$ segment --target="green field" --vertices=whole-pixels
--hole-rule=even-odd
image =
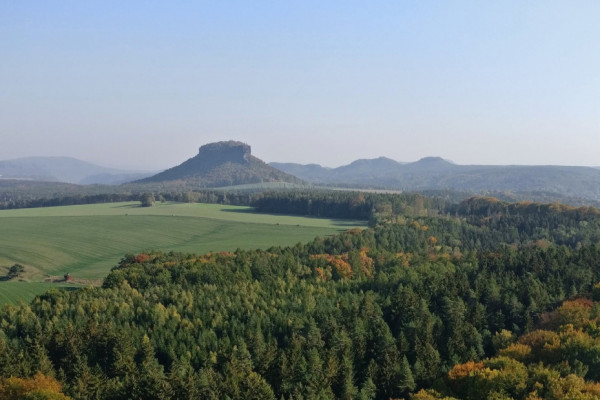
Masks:
[[[53,288],[60,288],[70,290],[75,289],[80,286],[68,284],[57,284],[46,282],[38,282],[4,281],[0,283],[0,305],[10,303],[16,304],[20,301],[28,303],[37,295],[45,292]]]
[[[183,203],[167,203],[145,208],[139,206],[137,202],[101,204],[10,210],[0,210],[0,267],[6,268],[15,263],[20,263],[26,267],[25,279],[39,284],[32,286],[28,283],[0,281],[0,304],[3,297],[26,300],[32,297],[27,293],[42,292],[51,284],[41,282],[49,276],[61,276],[68,272],[76,279],[100,281],[125,254],[154,250],[201,253],[226,250],[264,248],[276,245],[289,245],[363,225],[365,221],[352,221],[263,214],[255,213],[250,207],[227,206],[211,204]],[[21,297],[18,288],[24,284]]]

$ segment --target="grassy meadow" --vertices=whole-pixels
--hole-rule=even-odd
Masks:
[[[49,277],[71,274],[74,279],[98,283],[120,259],[124,254],[155,250],[201,253],[226,250],[264,248],[276,245],[291,245],[301,241],[307,241],[317,236],[325,236],[357,226],[364,226],[364,221],[352,221],[263,214],[255,213],[252,208],[211,204],[183,203],[166,203],[144,208],[136,202],[127,202],[0,211],[0,274],[15,262],[24,265],[26,270],[22,278],[28,282],[0,281],[0,303],[19,300],[30,300],[34,293],[44,292],[51,284],[43,281]]]
[[[0,284],[0,305],[11,303],[15,304],[21,301],[28,303],[36,296],[53,288],[57,288],[70,290],[78,288],[80,285],[64,284],[58,284],[47,282],[34,282],[12,281],[2,281]]]

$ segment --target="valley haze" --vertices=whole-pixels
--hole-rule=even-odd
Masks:
[[[120,185],[138,191],[142,190],[157,191],[159,187],[182,188],[193,190],[252,184],[278,183],[305,187],[309,185],[363,189],[389,189],[409,191],[425,191],[429,190],[456,191],[477,194],[520,194],[512,200],[557,201],[572,204],[590,204],[597,205],[600,200],[600,169],[590,167],[549,165],[543,166],[511,165],[502,166],[488,165],[460,165],[438,157],[426,157],[414,162],[400,162],[384,157],[357,160],[349,164],[334,168],[323,167],[317,164],[304,164],[273,162],[268,164],[251,154],[251,145],[238,141],[229,140],[201,145],[196,155],[181,163],[158,173],[143,173],[105,168],[71,158],[30,158],[0,161],[0,173],[2,180],[23,179],[38,181],[75,183],[81,185],[93,184]]]

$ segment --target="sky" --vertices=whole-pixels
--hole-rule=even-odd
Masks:
[[[238,140],[252,145],[252,154],[266,161],[314,163],[332,167],[347,164],[356,159],[384,156],[407,163],[428,156],[439,156],[459,164],[600,165],[600,2],[596,0],[441,1],[310,1],[77,1],[0,1],[0,160],[32,156],[68,156],[105,166],[141,170],[157,170],[173,166],[195,155],[202,144],[223,140]]]

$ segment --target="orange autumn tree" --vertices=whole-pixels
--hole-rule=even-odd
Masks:
[[[503,331],[496,334],[498,349],[496,356],[477,362],[472,361],[455,365],[445,377],[446,393],[441,393],[430,390],[420,391],[413,399],[441,399],[448,395],[464,400],[473,400],[489,398],[500,399],[529,400],[600,399],[600,304],[584,298],[577,298],[565,301],[554,311],[548,313],[542,322],[546,329],[537,329],[526,334],[517,339],[508,331]]]
[[[319,254],[310,256],[313,259],[318,259],[325,260],[333,269],[336,272],[340,279],[347,280],[352,278],[353,272],[352,268],[348,261],[348,254],[346,253],[341,255]],[[323,268],[316,272],[323,278]]]
[[[62,389],[61,384],[54,379],[45,375],[38,371],[32,378],[24,378],[12,377],[0,379],[0,399],[7,400],[26,400],[30,399],[41,400],[68,400],[72,398],[61,393]]]

